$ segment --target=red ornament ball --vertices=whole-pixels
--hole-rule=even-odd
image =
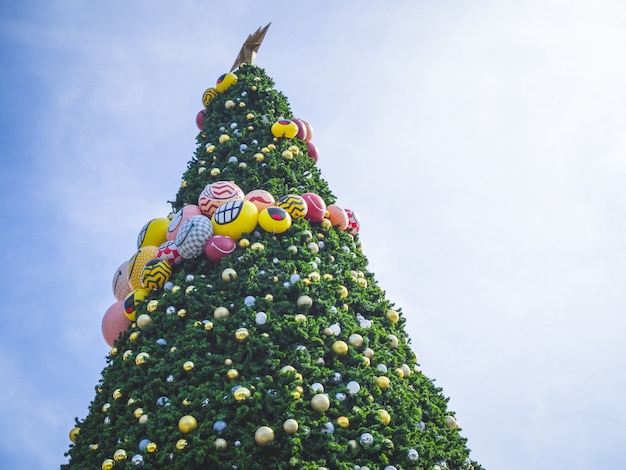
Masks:
[[[318,151],[316,146],[310,142],[306,142],[306,144],[308,151],[308,156],[314,160],[316,164],[317,163],[319,158]]]
[[[205,253],[207,258],[214,263],[219,263],[224,258],[236,250],[236,242],[231,237],[224,235],[214,235],[207,240],[205,247]]]
[[[292,122],[295,122],[298,127],[298,131],[296,135],[297,138],[302,140],[306,140],[307,134],[307,129],[303,121],[299,119],[293,117]]]
[[[307,204],[308,210],[305,218],[313,222],[321,222],[325,216],[326,212],[326,205],[323,199],[318,195],[314,193],[305,193],[301,195]]]

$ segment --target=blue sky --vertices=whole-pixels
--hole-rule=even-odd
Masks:
[[[365,252],[381,286],[408,318],[408,329],[424,372],[445,390],[476,458],[488,468],[527,469],[612,467],[626,458],[625,366],[626,240],[626,5],[621,1],[436,2],[416,1],[376,2],[222,2],[178,1],[92,2],[27,0],[0,5],[0,160],[0,193],[4,255],[0,360],[0,462],[11,469],[55,468],[63,461],[74,416],[84,417],[109,349],[100,335],[100,321],[114,298],[110,286],[115,269],[133,254],[137,233],[149,218],[166,216],[186,165],[195,148],[195,115],[201,108],[201,93],[229,69],[245,37],[260,26],[273,22],[257,59],[288,98],[295,114],[313,124],[321,171],[341,204],[360,213]],[[394,194],[377,191],[379,181],[394,182]]]

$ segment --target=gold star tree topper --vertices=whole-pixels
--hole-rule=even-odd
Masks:
[[[230,71],[231,72],[238,68],[241,64],[246,63],[253,64],[257,53],[261,45],[267,31],[271,23],[268,23],[265,27],[261,27],[255,32],[249,35],[242,47]]]

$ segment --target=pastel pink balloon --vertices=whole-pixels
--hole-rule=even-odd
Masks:
[[[308,154],[310,158],[312,158],[317,164],[318,160],[318,151],[316,146],[310,142],[307,141],[306,144],[308,150]]]
[[[202,212],[199,206],[191,204],[186,205],[178,211],[172,219],[168,227],[166,234],[167,240],[175,241],[178,232],[184,221],[193,216],[202,215]]]
[[[111,347],[114,347],[114,342],[122,333],[126,331],[131,322],[126,316],[124,312],[124,301],[120,300],[110,306],[105,313],[102,320],[102,333],[106,343]]]
[[[299,119],[300,122],[303,123],[306,128],[306,136],[305,141],[309,142],[313,139],[313,135],[314,133],[311,124],[306,121],[302,119]]]
[[[306,140],[307,134],[307,129],[303,122],[299,119],[293,118],[291,122],[295,122],[298,127],[298,132],[296,136],[297,138],[302,140]]]
[[[307,202],[308,210],[305,218],[310,220],[312,222],[321,222],[325,216],[326,210],[326,205],[323,199],[318,195],[314,193],[305,193],[300,196]]]

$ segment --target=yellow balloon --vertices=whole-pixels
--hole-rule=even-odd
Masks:
[[[212,217],[213,230],[215,235],[226,235],[237,241],[242,238],[244,233],[252,233],[256,227],[258,222],[258,210],[255,204],[247,200],[238,199],[226,202],[217,208]]]
[[[138,235],[137,244],[138,249],[144,246],[159,246],[167,240],[166,235],[168,227],[170,223],[170,219],[164,217],[153,219],[146,223]]]
[[[78,435],[79,435],[80,429],[79,427],[74,427],[69,433],[69,437],[71,441],[71,442],[76,443]]]

